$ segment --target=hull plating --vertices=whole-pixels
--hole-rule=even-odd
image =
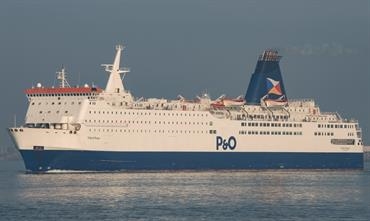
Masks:
[[[248,152],[148,152],[116,152],[94,151],[75,151],[53,150],[36,151],[32,150],[20,150],[22,156],[24,160],[27,171],[40,172],[52,170],[103,171],[136,170],[188,170],[227,169],[279,169],[283,168],[288,169],[363,169],[363,153],[308,153]]]

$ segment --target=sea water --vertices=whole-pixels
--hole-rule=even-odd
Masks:
[[[0,220],[158,220],[370,220],[370,162],[366,161],[364,170],[264,170],[218,171],[175,171],[102,173],[64,173],[60,171],[56,173],[46,174],[25,174],[20,161],[0,161]]]

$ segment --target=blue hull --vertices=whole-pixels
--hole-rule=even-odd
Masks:
[[[27,170],[34,172],[41,172],[51,170],[103,171],[136,170],[186,170],[229,169],[329,169],[363,169],[363,153],[306,153],[252,152],[245,153],[241,152],[120,152],[98,151],[85,151],[45,150],[41,151],[33,150],[20,150],[22,156]]]

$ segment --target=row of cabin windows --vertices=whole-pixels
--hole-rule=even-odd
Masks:
[[[62,105],[62,102],[52,102],[49,104],[54,105]],[[72,100],[71,105],[73,105],[76,103],[73,101]],[[42,105],[42,102],[38,102],[38,105]],[[31,105],[35,105],[35,102],[32,102]],[[45,101],[45,105],[47,105],[50,103],[46,102]],[[64,105],[66,105],[69,103],[65,102],[64,101]],[[81,102],[78,102],[79,105],[81,105]]]
[[[329,121],[333,121],[338,120],[336,118],[332,117],[312,117],[311,120],[315,121],[320,120]]]
[[[239,131],[239,134],[242,135],[301,135],[304,134],[300,131]]]
[[[340,124],[318,124],[318,128],[354,128],[354,125]]]
[[[288,111],[290,112],[294,112],[292,111],[297,112],[308,112],[307,110],[301,109],[293,109],[289,108]],[[261,109],[258,109],[258,110],[254,108],[252,109],[248,108],[247,111],[261,111]],[[277,115],[274,117],[279,117],[283,118],[284,117],[288,117],[286,116],[281,115]]]
[[[29,97],[55,97],[68,96],[66,97],[73,96],[96,96],[96,94],[92,93],[67,93],[63,94],[28,94]]]
[[[173,109],[182,108],[193,108],[193,111],[197,106],[199,110],[201,107],[201,105],[200,104],[196,105],[197,104],[187,105],[173,105],[166,103],[168,104],[163,103],[159,104],[148,104],[138,103],[133,106],[141,108],[143,107],[152,108],[156,107],[157,109],[158,107],[165,108],[175,108]]]
[[[334,133],[332,132],[314,132],[314,135],[317,136],[334,136]]]
[[[130,123],[137,124],[150,124],[153,122],[151,121],[143,121],[117,120],[99,120],[93,119],[95,120],[88,119],[90,120],[85,119],[85,122],[94,123],[117,123],[132,124]],[[208,125],[208,122],[185,122],[179,121],[181,122],[175,121],[155,121],[152,123],[157,124],[164,124],[175,125],[173,124],[179,125],[177,124],[183,125],[181,124],[188,125]],[[212,122],[210,122],[210,125],[212,125]]]
[[[294,108],[296,109],[289,108],[291,109],[288,109],[288,111],[293,112],[293,111],[296,112],[298,111],[297,110],[299,111],[298,112],[308,112],[307,109],[299,109]]]
[[[249,115],[250,118],[255,119],[271,119],[271,116],[269,115]],[[272,118],[277,119],[283,119],[285,120],[289,118],[288,116],[278,115],[277,115]]]
[[[115,115],[113,114],[120,115],[146,115],[150,116],[153,114],[149,112],[143,112],[139,111],[135,112],[129,112],[123,111],[125,112],[119,111],[89,111],[89,114],[110,114]],[[208,114],[203,114],[179,113],[156,113],[156,112],[152,115],[157,116],[191,116],[196,117],[194,116],[201,117],[208,116]]]
[[[293,108],[289,108],[288,111],[293,112],[293,111],[296,112],[308,112],[308,110],[306,109],[302,109],[300,108],[296,109],[298,108],[291,109]],[[261,109],[253,108],[248,108],[247,111],[258,111]]]
[[[199,130],[196,131],[194,130],[155,130],[135,129],[103,129],[97,128],[91,129],[90,127],[89,131],[92,132],[107,132],[126,133],[178,133],[183,134],[207,134],[207,131]]]
[[[247,122],[242,122],[241,125],[242,126],[262,127],[302,127],[302,124],[300,123],[268,123],[264,122],[264,123],[251,122],[245,123]]]
[[[43,114],[44,112],[43,111],[39,111],[39,114]],[[50,114],[51,113],[50,109],[49,111],[45,112],[46,113]],[[65,115],[66,114],[70,111],[65,110],[67,111],[64,111]],[[58,114],[61,112],[58,110],[55,112]]]

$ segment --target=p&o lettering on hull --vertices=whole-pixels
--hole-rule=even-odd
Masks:
[[[224,138],[220,136],[216,136],[216,150],[234,150],[236,148],[237,144],[236,138],[234,136],[230,136],[228,139],[224,139]]]

